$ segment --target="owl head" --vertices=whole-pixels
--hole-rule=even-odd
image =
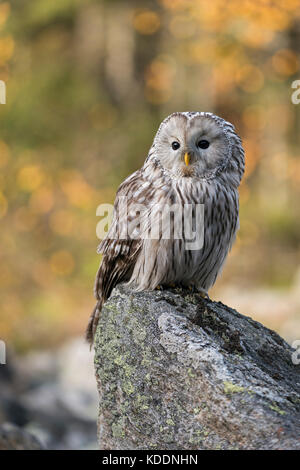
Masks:
[[[173,177],[194,177],[207,179],[224,176],[228,176],[233,184],[238,185],[244,172],[244,155],[241,140],[236,133],[233,125],[221,118],[210,113],[202,112],[176,112],[167,117],[161,124],[156,135],[148,158],[153,159]]]

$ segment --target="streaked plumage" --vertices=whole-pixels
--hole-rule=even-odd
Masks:
[[[106,238],[100,244],[98,250],[103,256],[101,264],[96,278],[95,293],[97,304],[91,316],[87,331],[87,339],[92,342],[103,303],[110,295],[112,290],[118,283],[125,282],[139,290],[154,289],[159,285],[179,284],[194,287],[206,294],[215,282],[234,240],[239,224],[239,216],[238,188],[244,171],[244,153],[241,142],[232,124],[210,113],[188,112],[171,114],[161,123],[143,167],[131,175],[122,183],[117,192],[112,223]],[[148,227],[144,219],[158,211],[167,204],[193,204],[204,204],[204,239],[203,248],[196,250],[187,250],[184,244],[184,239],[144,239],[143,234]],[[136,222],[134,210],[136,204],[144,204],[145,210],[141,216],[140,234],[139,238],[122,237],[122,230],[127,224],[133,227]],[[124,197],[127,197],[128,211],[119,210]],[[176,225],[178,220],[176,213],[171,223]],[[208,141],[208,148],[200,148],[199,145],[206,146]],[[189,163],[184,163],[187,153]]]

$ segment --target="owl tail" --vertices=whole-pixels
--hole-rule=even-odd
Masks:
[[[86,339],[90,344],[92,346],[94,339],[96,330],[100,316],[103,303],[103,299],[99,299],[90,317],[86,331]]]

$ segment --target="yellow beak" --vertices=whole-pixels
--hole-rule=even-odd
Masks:
[[[190,157],[188,153],[186,152],[184,156],[184,160],[187,167],[188,166],[190,161]]]

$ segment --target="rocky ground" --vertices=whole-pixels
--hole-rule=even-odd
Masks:
[[[88,346],[82,339],[77,338],[55,351],[32,353],[24,357],[18,358],[8,351],[7,364],[0,367],[0,448],[25,448],[70,449],[97,449],[96,423],[98,400],[93,368],[93,355]]]

